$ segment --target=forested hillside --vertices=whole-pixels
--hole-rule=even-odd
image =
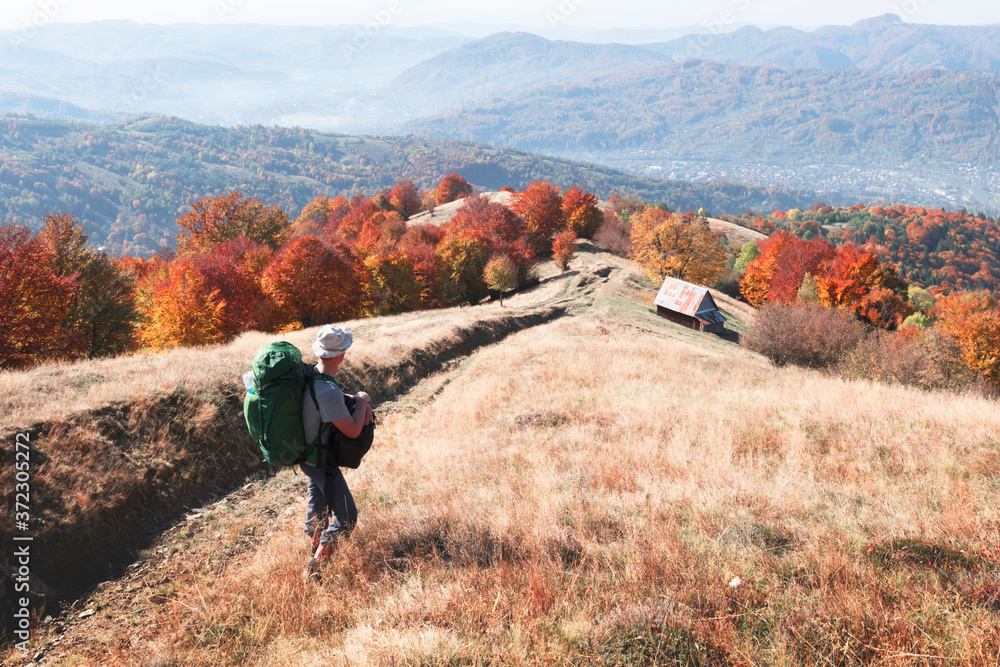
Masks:
[[[485,142],[541,152],[650,150],[675,159],[765,162],[796,166],[823,163],[895,166],[914,161],[995,165],[1000,157],[998,109],[1000,73],[930,70],[895,76],[851,70],[799,70],[731,65],[694,59],[685,63],[649,67],[532,90],[476,108],[409,123],[404,129],[426,135]]]
[[[818,197],[813,193],[753,187],[728,182],[692,183],[637,177],[604,167],[472,144],[412,137],[355,137],[321,133],[298,128],[205,126],[167,117],[140,118],[117,125],[104,126],[9,116],[0,117],[0,221],[38,228],[45,212],[70,212],[82,221],[90,241],[114,254],[149,255],[173,243],[177,219],[195,200],[236,190],[295,215],[318,196],[373,194],[403,179],[412,180],[419,189],[431,188],[446,174],[456,171],[478,187],[496,189],[508,185],[521,189],[540,179],[567,188],[581,183],[604,199],[614,193],[631,193],[681,209],[705,207],[720,211],[767,210],[811,205]]]
[[[898,267],[904,279],[928,288],[938,288],[943,292],[986,289],[997,293],[1000,274],[1000,224],[986,216],[906,206],[886,206],[870,207],[854,206],[849,208],[833,207],[818,207],[810,211],[776,211],[769,216],[726,216],[732,220],[761,232],[769,234],[778,229],[789,231],[807,240],[826,235],[833,243],[852,243],[870,246]]]

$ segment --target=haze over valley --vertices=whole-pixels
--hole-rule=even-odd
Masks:
[[[140,114],[171,115],[207,125],[274,125],[348,134],[412,134],[472,141],[605,165],[636,175],[684,180],[730,179],[760,186],[807,190],[837,201],[885,201],[996,213],[1000,210],[1000,176],[997,115],[1000,80],[1000,27],[915,25],[890,14],[845,26],[830,26],[809,31],[781,27],[764,30],[750,26],[725,34],[623,31],[572,35],[593,41],[551,40],[521,31],[469,36],[452,29],[387,25],[294,27],[254,25],[140,24],[128,21],[43,25],[28,36],[25,31],[0,31],[0,111],[95,123],[117,123]],[[608,42],[616,37],[637,43]]]

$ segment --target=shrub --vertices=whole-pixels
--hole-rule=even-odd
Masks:
[[[849,313],[835,309],[829,309],[807,304],[784,305],[779,303],[773,303],[760,310],[755,321],[741,337],[741,342],[746,348],[760,353],[777,365],[793,364],[813,368],[825,368],[838,363],[865,338],[865,327]]]
[[[892,334],[875,330],[844,357],[837,370],[844,376],[857,379],[867,379],[883,383],[915,386],[925,389],[971,390],[981,394],[992,394],[989,386],[978,374],[963,363],[961,356],[961,350],[953,340],[932,329],[923,331],[913,328]]]
[[[631,228],[627,221],[611,211],[605,211],[604,216],[604,222],[596,233],[594,239],[600,247],[616,255],[624,257],[628,255],[631,247],[630,237],[631,233]]]

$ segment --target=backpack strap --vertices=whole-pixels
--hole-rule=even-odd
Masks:
[[[329,450],[330,441],[323,447],[323,432],[328,422],[322,422],[322,416],[318,402],[314,385],[317,380],[329,381],[339,387],[339,385],[334,378],[315,371],[315,366],[310,366],[311,372],[307,369],[306,378],[309,393],[320,417],[320,428],[315,442],[310,444],[315,448],[316,454],[317,466],[322,465],[325,457],[327,464],[331,463],[333,458]],[[336,429],[330,424],[330,428]],[[332,441],[332,437],[328,440]]]

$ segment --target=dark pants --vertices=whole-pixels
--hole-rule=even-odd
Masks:
[[[303,462],[299,467],[308,478],[308,498],[305,533],[312,536],[317,530],[321,531],[321,543],[335,541],[341,537],[347,537],[357,522],[357,510],[353,497],[339,468],[335,466],[314,466]]]

